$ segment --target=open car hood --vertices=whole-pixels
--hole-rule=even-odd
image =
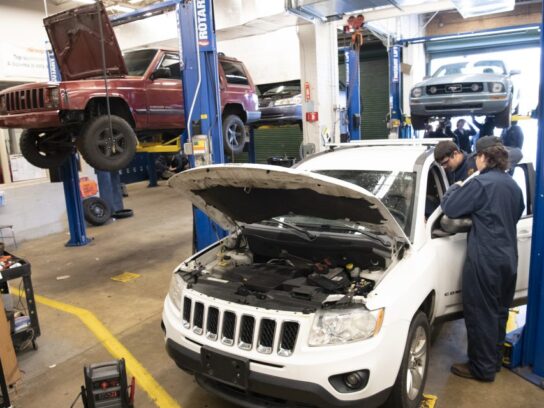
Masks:
[[[62,80],[68,81],[89,78],[103,75],[103,71],[100,28],[98,14],[101,22],[104,39],[105,58],[107,75],[127,75],[127,70],[116,37],[106,12],[102,3],[83,6],[65,11],[46,18],[43,21],[62,76]]]
[[[251,223],[289,214],[311,216],[334,220],[348,220],[368,224],[374,232],[385,234],[394,239],[410,243],[403,230],[382,202],[370,192],[354,184],[313,172],[268,165],[242,164],[230,164],[199,167],[178,174],[169,179],[169,185],[191,200],[193,204],[204,212],[223,228],[232,230],[236,222]]]

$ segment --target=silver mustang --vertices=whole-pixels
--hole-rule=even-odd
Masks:
[[[517,113],[519,105],[519,90],[515,86],[510,76],[521,74],[519,70],[507,70],[503,61],[497,60],[484,60],[475,62],[461,62],[443,65],[429,78],[415,85],[412,89],[410,95],[410,105],[412,126],[416,129],[423,129],[428,119],[432,117],[446,117],[472,115],[478,116],[491,115],[495,116],[495,126],[503,128],[510,126],[511,113]]]

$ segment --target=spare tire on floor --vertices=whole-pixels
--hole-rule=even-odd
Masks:
[[[93,197],[89,197],[83,200],[84,217],[87,222],[92,225],[98,226],[102,225],[108,221],[111,217],[111,209],[107,203],[102,199],[98,197],[94,196]]]
[[[133,215],[133,210],[129,209],[123,209],[118,211],[117,211],[112,214],[112,217],[116,219],[120,219],[132,217],[134,214]]]

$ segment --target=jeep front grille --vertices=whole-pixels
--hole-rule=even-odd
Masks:
[[[14,113],[24,111],[31,111],[45,108],[45,88],[36,88],[34,89],[29,89],[25,90],[8,92],[4,93],[6,100],[7,113]]]
[[[208,310],[207,329],[206,336],[211,340],[217,340],[218,329],[219,317],[219,311],[218,309],[214,307],[210,307]]]
[[[204,306],[202,303],[198,302],[195,305],[195,309],[193,319],[193,331],[198,334],[202,334],[203,332],[204,310]]]
[[[267,318],[260,318],[247,314],[237,314],[230,310],[221,310],[215,306],[208,306],[201,302],[195,302],[189,297],[185,296],[183,300],[183,307],[182,316],[184,328],[189,329],[197,335],[205,335],[208,340],[213,341],[219,340],[224,344],[230,346],[236,345],[240,349],[248,351],[254,348],[260,353],[269,354],[276,352],[282,356],[290,356],[295,348],[300,326],[298,322],[288,320]],[[279,329],[279,337],[277,334]]]
[[[234,344],[234,337],[236,321],[236,315],[232,312],[225,312],[223,315],[222,337],[221,341],[225,344],[230,345]]]

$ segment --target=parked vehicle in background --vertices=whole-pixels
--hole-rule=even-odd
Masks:
[[[429,78],[415,85],[412,89],[410,95],[410,105],[412,126],[416,129],[424,129],[427,122],[431,117],[442,118],[449,118],[455,116],[494,116],[495,126],[502,128],[510,127],[511,113],[517,113],[519,109],[520,88],[513,83],[512,76],[520,73],[519,69],[508,71],[503,61],[499,60],[482,60],[473,62],[467,61],[443,65]]]
[[[261,118],[255,126],[270,125],[302,124],[302,103],[301,84],[299,80],[294,80],[268,86],[261,85],[257,87],[265,89],[261,91],[259,99],[259,107],[261,114]],[[346,107],[346,88],[344,84],[339,82],[339,106]]]
[[[445,220],[439,204],[449,185],[445,172],[434,159],[432,146],[422,141],[376,140],[338,145],[288,168],[264,165],[217,165],[192,169],[172,177],[168,183],[232,234],[184,261],[175,269],[164,304],[163,325],[167,352],[180,368],[194,375],[201,387],[243,407],[376,407],[387,401],[390,408],[415,408],[420,406],[430,357],[430,325],[462,316],[461,278],[466,249],[466,220]],[[515,297],[517,303],[526,301],[528,284],[532,223],[531,205],[533,188],[526,180],[535,180],[531,163],[518,163],[513,176],[523,190],[527,211],[518,224],[519,267]]]
[[[62,75],[62,82],[33,83],[10,88],[0,92],[0,127],[25,129],[20,140],[21,152],[28,161],[37,167],[46,168],[59,166],[76,146],[86,161],[96,169],[110,171],[126,167],[134,156],[138,141],[161,136],[166,139],[178,136],[183,132],[185,118],[179,55],[177,50],[155,48],[130,51],[122,55],[111,25],[102,5],[101,12],[106,59],[107,93],[103,73],[99,30],[96,17],[96,5],[92,4],[63,12],[43,20]],[[225,151],[230,154],[237,154],[243,151],[248,136],[245,125],[259,119],[258,98],[251,76],[242,62],[220,54],[219,59],[219,74]],[[108,96],[111,115],[111,135],[106,96]]]
[[[297,124],[301,124],[302,120],[302,99],[300,81],[291,81],[278,85],[272,87],[261,93],[259,100],[259,108],[261,112],[261,118],[257,125],[274,125]]]

